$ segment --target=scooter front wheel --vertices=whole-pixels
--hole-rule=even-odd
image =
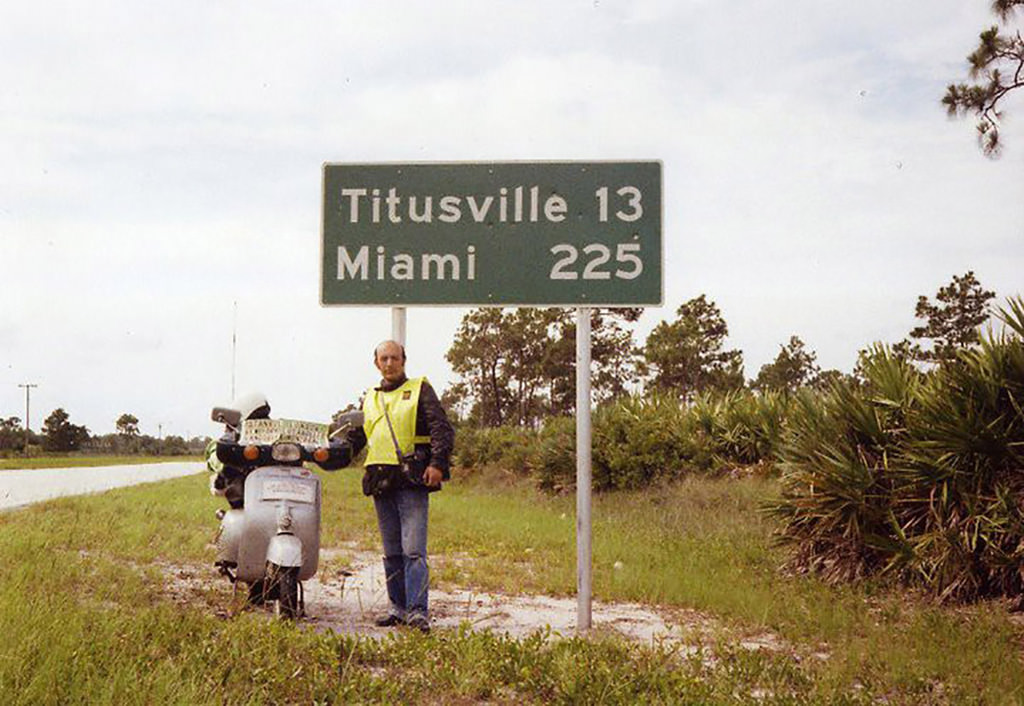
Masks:
[[[264,582],[264,595],[267,600],[275,600],[275,613],[278,617],[292,619],[300,616],[300,611],[298,589],[298,577],[299,567],[282,567],[272,562],[267,562],[266,575]]]

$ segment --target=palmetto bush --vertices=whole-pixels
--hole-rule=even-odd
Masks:
[[[984,336],[981,345],[924,374],[885,349],[875,349],[865,365],[863,388],[841,382],[817,400],[804,395],[794,410],[781,448],[783,499],[772,511],[784,521],[783,539],[796,547],[795,564],[835,578],[882,572],[923,585],[943,599],[964,600],[993,595],[1021,596],[1024,550],[1024,304],[1016,298],[1001,315],[1009,331]]]
[[[1024,307],[1018,298],[1001,314],[1011,333],[985,336],[979,348],[963,353],[954,364],[945,366],[931,376],[921,396],[920,408],[905,453],[906,461],[901,471],[900,518],[906,557],[901,568],[915,572],[944,597],[967,598],[982,595],[1021,595],[1024,554],[1024,335]]]
[[[687,415],[695,424],[705,440],[706,447],[710,453],[710,464],[715,470],[747,466],[770,462],[778,448],[791,400],[788,394],[770,391],[755,394],[747,389],[722,393],[705,393],[697,396]]]
[[[884,567],[891,548],[894,499],[893,467],[907,433],[907,421],[917,400],[922,376],[912,367],[883,348],[875,348],[864,362],[866,384],[862,389],[849,381],[836,382],[826,393],[803,391],[797,395],[780,451],[784,499],[773,509],[785,522],[783,538],[797,546],[796,565],[821,572],[832,578],[852,578]]]

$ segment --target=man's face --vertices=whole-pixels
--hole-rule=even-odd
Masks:
[[[397,344],[388,342],[383,344],[377,349],[376,354],[375,365],[380,372],[384,380],[389,383],[394,383],[402,379],[405,373],[405,364],[403,360],[402,350]]]

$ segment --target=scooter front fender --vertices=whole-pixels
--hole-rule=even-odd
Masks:
[[[282,567],[301,567],[303,562],[303,549],[301,540],[296,535],[280,533],[271,538],[267,551],[267,561]]]

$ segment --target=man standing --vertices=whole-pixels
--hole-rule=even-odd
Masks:
[[[426,549],[429,493],[440,489],[443,480],[448,480],[454,432],[433,388],[424,377],[409,379],[405,373],[406,354],[403,346],[394,341],[386,341],[375,347],[374,362],[382,377],[380,385],[367,391],[363,403],[364,425],[348,433],[354,454],[368,446],[362,492],[373,497],[382,541],[389,611],[374,622],[381,627],[405,624],[429,632],[428,594],[429,574]]]

